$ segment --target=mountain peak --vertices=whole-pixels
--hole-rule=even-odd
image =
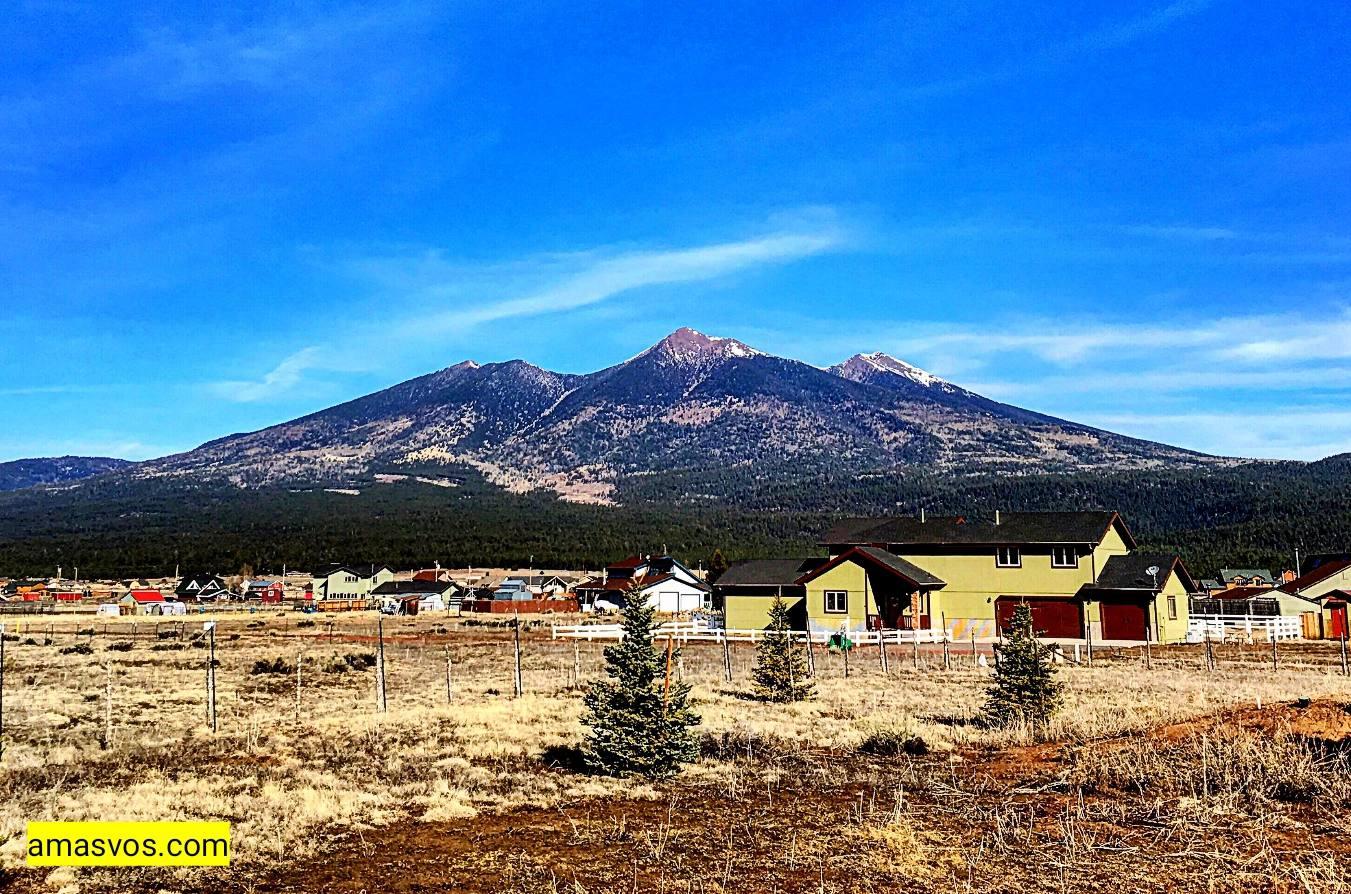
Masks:
[[[882,352],[858,353],[842,363],[830,367],[830,371],[844,378],[859,382],[869,382],[882,375],[893,375],[902,377],[923,386],[945,385],[944,381],[924,370],[909,363]]]
[[[638,356],[650,355],[681,365],[701,365],[711,362],[743,357],[762,356],[761,352],[733,338],[710,336],[688,327],[681,327]]]

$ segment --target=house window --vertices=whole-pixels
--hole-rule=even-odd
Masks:
[[[827,613],[837,613],[844,614],[848,612],[848,595],[847,591],[841,590],[828,590],[824,592],[824,611]]]
[[[1177,597],[1172,595],[1167,597],[1168,613],[1169,620],[1175,620],[1178,618],[1177,605]]]
[[[996,563],[997,567],[1021,567],[1021,552],[1019,548],[1015,547],[998,547],[996,557]]]
[[[1078,565],[1078,553],[1073,547],[1053,547],[1051,555],[1051,566],[1057,568],[1076,568]]]

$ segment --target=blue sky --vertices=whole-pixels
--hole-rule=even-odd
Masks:
[[[411,2],[382,6],[256,5],[247,13],[187,2],[134,5],[37,1],[10,6],[0,32],[0,381],[0,458],[87,452],[144,459],[292,417],[461,360],[527,359],[555,370],[588,371],[624,359],[682,324],[825,366],[858,351],[885,350],[976,390],[1038,410],[1196,449],[1247,456],[1314,458],[1351,449],[1351,48],[1351,7],[1334,1],[1260,7],[1222,0],[1130,3],[941,3],[667,4]]]

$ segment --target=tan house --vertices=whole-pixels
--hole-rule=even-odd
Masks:
[[[1306,638],[1340,638],[1348,631],[1347,600],[1346,593],[1351,592],[1351,557],[1328,557],[1318,562],[1313,568],[1273,591],[1271,595],[1280,599],[1282,614],[1300,614],[1303,618],[1303,633]]]
[[[1133,642],[1180,642],[1186,638],[1189,612],[1188,597],[1197,587],[1178,556],[1140,553],[1119,514],[1112,512],[996,513],[993,519],[980,521],[959,517],[849,519],[836,524],[821,540],[830,557],[802,571],[783,592],[807,630],[832,633],[873,629],[921,630],[958,640],[995,638],[1021,602],[1030,605],[1035,629],[1046,638]],[[717,584],[729,629],[764,627],[766,607],[775,597],[763,584],[757,596],[752,575],[732,567]],[[777,570],[782,588],[788,561],[776,566],[762,566],[766,572]]]
[[[394,571],[386,566],[372,566],[369,571],[352,566],[342,565],[331,565],[315,575],[312,580],[313,598],[317,601],[351,601],[356,602],[369,600],[374,589],[382,584],[394,581]]]

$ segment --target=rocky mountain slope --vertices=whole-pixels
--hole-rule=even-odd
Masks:
[[[859,355],[827,370],[763,353],[735,340],[681,329],[626,362],[586,375],[558,374],[519,360],[482,365],[465,362],[290,422],[209,442],[195,450],[137,466],[137,476],[212,476],[246,486],[286,483],[349,486],[406,475],[436,482],[436,468],[475,467],[492,482],[515,492],[545,487],[575,501],[610,502],[625,479],[693,469],[740,469],[751,475],[815,469],[862,474],[915,466],[936,472],[1040,472],[1192,466],[1220,462],[1215,458],[1091,428],[992,401],[883,354]]]
[[[132,464],[125,460],[107,457],[62,456],[64,457],[22,459],[0,463],[0,492],[16,490],[36,485],[66,483],[122,469]]]

